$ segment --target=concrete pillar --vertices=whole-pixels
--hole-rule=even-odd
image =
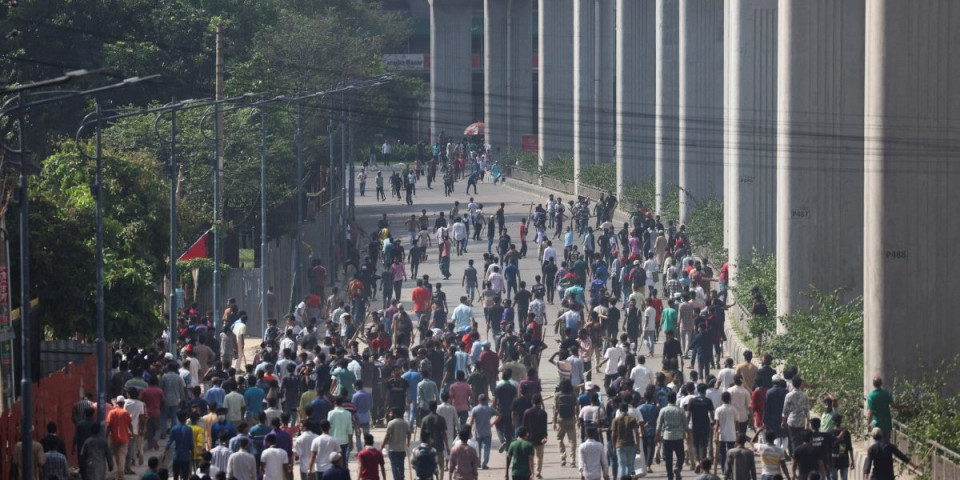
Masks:
[[[559,155],[570,156],[573,151],[573,12],[574,0],[539,0],[538,58],[539,74],[538,113],[539,155],[541,163],[550,161]]]
[[[522,135],[533,133],[532,116],[533,101],[532,96],[532,0],[484,0],[484,105],[485,141],[503,152],[521,149]]]
[[[577,177],[583,166],[614,161],[615,125],[614,117],[615,71],[615,23],[616,13],[614,0],[574,0],[574,173]],[[579,193],[579,180],[574,187]]]
[[[776,244],[776,126],[777,82],[777,0],[726,0],[724,39],[726,80],[724,91],[724,195],[725,235],[734,283],[737,262],[750,260],[753,249],[773,254]]]
[[[955,300],[948,291],[960,266],[960,251],[956,247],[960,226],[953,218],[960,209],[960,152],[957,148],[960,128],[960,17],[960,4],[953,0],[868,0],[866,4],[864,227],[863,243],[865,391],[872,391],[871,378],[882,374],[885,386],[892,385],[895,377],[916,379],[919,373],[930,374],[942,361],[954,358],[960,351],[956,341]],[[924,362],[927,370],[921,373],[919,359]]]
[[[431,12],[431,56],[430,60],[431,141],[435,141],[441,131],[454,138],[460,138],[464,128],[475,120],[472,116],[472,76],[471,43],[472,2],[468,0],[430,0]]]
[[[723,26],[724,0],[679,0],[679,55],[680,59],[679,82],[679,149],[680,223],[686,223],[689,218],[689,211],[700,202],[713,198],[722,200],[723,190],[723,63]]]
[[[617,0],[616,51],[616,154],[618,197],[622,199],[624,186],[652,181],[655,171],[655,144],[654,126],[656,96],[656,0]]]
[[[573,78],[573,118],[574,128],[573,143],[574,175],[578,178],[582,166],[594,164],[597,158],[597,141],[596,122],[598,105],[595,93],[597,78],[596,71],[598,56],[596,37],[597,17],[597,0],[573,0],[574,61]],[[575,181],[575,192],[579,195],[579,181]]]
[[[663,214],[664,196],[676,194],[676,187],[679,181],[678,145],[679,85],[679,0],[656,0],[656,46],[655,127],[655,164],[656,212]]]
[[[616,30],[618,13],[616,0],[597,0],[599,30],[595,31],[597,46],[595,77],[595,96],[597,103],[597,115],[594,119],[596,135],[596,163],[615,163],[616,129],[616,107],[615,103],[616,83]]]
[[[863,259],[863,171],[864,0],[782,0],[779,4],[777,220],[777,307],[780,314],[795,312],[810,304],[801,294],[812,285],[825,291],[848,286],[854,296],[862,291]]]

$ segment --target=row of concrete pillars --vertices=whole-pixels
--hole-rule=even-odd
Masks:
[[[531,115],[532,0],[485,0],[485,116],[488,142],[503,149],[518,149],[520,135],[537,132],[541,161],[572,153],[576,170],[590,163],[616,161],[618,186],[655,180],[659,199],[668,193],[680,195],[680,222],[685,222],[695,203],[712,197],[724,202],[725,241],[732,263],[749,257],[754,248],[777,254],[777,310],[793,313],[808,306],[801,294],[813,285],[823,290],[845,287],[864,295],[866,374],[916,373],[918,352],[928,363],[958,353],[951,295],[945,294],[960,267],[960,223],[951,217],[960,210],[960,1],[938,0],[538,0],[539,115]],[[470,94],[470,0],[431,0],[431,107],[433,131],[462,129]]]

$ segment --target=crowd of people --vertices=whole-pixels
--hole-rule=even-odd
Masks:
[[[69,447],[79,454],[83,479],[120,478],[146,463],[144,478],[268,480],[299,478],[325,480],[386,480],[388,461],[392,478],[477,480],[480,471],[489,469],[492,449],[504,456],[507,479],[543,478],[545,444],[556,440],[562,466],[573,468],[582,480],[635,478],[662,468],[669,480],[680,480],[686,466],[709,479],[755,480],[757,459],[764,479],[846,480],[852,457],[852,436],[828,395],[817,410],[797,369],[778,371],[770,354],[755,360],[748,350],[738,362],[724,356],[728,265],[715,272],[708,259],[694,256],[687,230],[636,205],[627,222],[613,223],[618,199],[610,192],[597,201],[582,197],[566,201],[552,195],[520,216],[508,214],[506,202],[483,203],[466,193],[446,211],[381,217],[365,238],[364,258],[353,261],[347,284],[334,285],[323,264],[313,261],[310,292],[291,313],[281,316],[267,299],[269,318],[256,352],[247,359],[250,316],[230,300],[218,314],[186,308],[177,332],[168,332],[153,348],[137,349],[120,344],[115,350],[105,425],[99,425],[91,395],[74,405],[75,436]],[[390,182],[393,196],[411,206],[422,178],[431,189],[439,169],[448,196],[457,180],[476,187],[490,172],[490,152],[440,140],[428,162],[375,173],[377,201],[385,201],[384,182]],[[893,478],[891,457],[903,455],[889,444],[891,398],[878,378],[868,404],[877,442],[870,452],[873,479]],[[65,443],[55,441],[57,425],[49,425],[38,478],[66,478]],[[464,271],[454,277],[450,258],[466,256]],[[434,254],[440,278],[424,273]],[[384,432],[379,443],[372,432]]]

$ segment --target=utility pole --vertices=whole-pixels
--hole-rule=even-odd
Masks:
[[[294,306],[303,298],[302,291],[302,283],[301,272],[303,268],[302,254],[303,232],[303,193],[302,189],[303,177],[302,138],[303,108],[302,100],[297,102],[296,158],[296,195],[297,199],[296,204],[297,217],[296,232],[296,241],[294,246],[293,275],[293,302]]]
[[[336,237],[335,233],[334,194],[335,190],[334,171],[335,152],[334,137],[335,126],[332,114],[327,127],[329,151],[328,181],[329,185],[328,190],[327,206],[329,235],[329,262],[331,278],[335,281],[337,277],[337,264],[335,254],[335,245]]]
[[[345,184],[347,148],[347,135],[345,103],[342,93],[341,95],[341,110],[340,114],[341,122],[340,130],[341,138],[341,149],[339,183],[339,190],[341,193],[340,204],[341,230],[338,239],[340,243],[340,253],[346,263],[346,236],[349,223],[347,216],[347,204],[346,199],[348,192],[344,191]]]
[[[18,95],[18,112],[19,178],[20,230],[20,248],[19,257],[21,269],[20,289],[21,349],[21,437],[22,447],[21,468],[24,478],[33,478],[32,426],[33,418],[31,347],[31,333],[32,325],[30,307],[31,299],[29,269],[30,262],[29,207],[27,153],[25,139],[25,121],[26,99],[22,90]]]
[[[266,124],[265,109],[260,106],[260,133],[261,135],[259,147],[261,160],[261,182],[260,186],[261,190],[261,223],[260,266],[260,298],[261,304],[260,313],[262,337],[265,337],[269,307],[267,296],[267,219],[266,162],[266,137],[267,129]]]
[[[177,218],[178,163],[176,156],[177,118],[177,109],[172,109],[171,114],[170,154],[168,168],[170,195],[170,217],[169,234],[170,238],[169,279],[170,290],[169,295],[169,326],[168,351],[176,357],[178,352],[177,343],[177,297],[176,293],[177,287],[177,260],[178,256],[177,237]],[[162,117],[158,115],[158,121]]]
[[[214,327],[216,333],[220,331],[220,314],[221,274],[220,270],[221,258],[221,229],[222,219],[221,208],[222,200],[224,139],[223,134],[223,114],[220,103],[224,98],[224,70],[221,27],[218,23],[216,31],[215,76],[215,86],[216,94],[214,130],[215,142],[215,153],[213,173],[214,177],[213,230],[213,237],[214,241],[213,290],[212,298],[214,317]]]
[[[352,223],[355,216],[355,178],[356,176],[355,167],[356,153],[355,155],[354,133],[353,110],[353,94],[350,94],[348,110],[348,128],[349,150],[349,221]]]
[[[95,168],[96,228],[96,254],[96,330],[97,336],[96,340],[97,380],[97,390],[98,394],[97,413],[98,422],[102,424],[105,420],[107,399],[106,376],[107,369],[106,360],[104,286],[103,282],[104,250],[103,224],[103,188],[102,133],[102,110],[99,100],[96,100],[96,164]]]

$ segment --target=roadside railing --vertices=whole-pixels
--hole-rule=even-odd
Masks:
[[[960,480],[960,454],[949,449],[935,441],[920,441],[904,433],[907,427],[903,423],[893,420],[894,428],[889,441],[904,453],[911,457],[914,463],[921,466],[929,465],[929,479],[934,480]]]

